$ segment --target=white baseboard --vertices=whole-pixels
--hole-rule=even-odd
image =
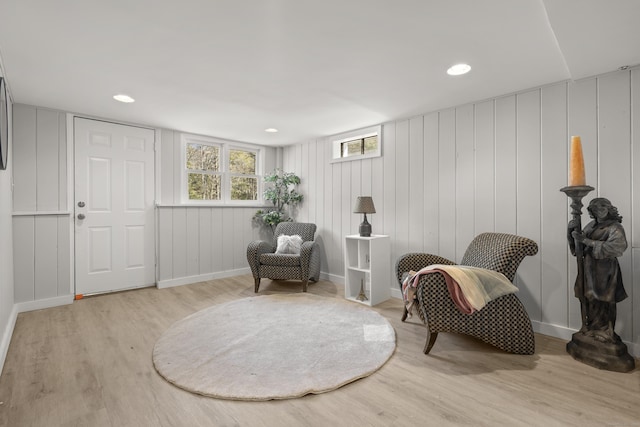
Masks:
[[[574,329],[562,326],[550,324],[531,320],[532,326],[535,333],[539,333],[545,335],[569,341],[572,337],[572,334],[577,331]]]
[[[157,288],[160,289],[191,284],[221,278],[232,277],[252,273],[249,267],[244,268],[219,272],[203,274],[204,275],[196,275],[173,279],[161,280],[157,282]]]
[[[65,305],[72,304],[74,300],[74,295],[67,295],[63,296],[56,297],[33,301],[22,302],[14,304],[17,310],[18,314],[19,313],[37,310],[55,307]]]
[[[343,285],[345,284],[344,277],[345,276],[339,276],[337,275],[324,272],[320,272],[320,279],[323,280],[329,281],[333,283]]]
[[[15,303],[9,316],[7,324],[5,329],[3,332],[2,339],[0,343],[0,373],[1,375],[4,365],[5,361],[8,351],[11,340],[17,317],[18,311]]]

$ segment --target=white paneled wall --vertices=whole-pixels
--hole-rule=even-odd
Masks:
[[[180,206],[180,133],[169,130],[161,130],[160,168],[159,180],[160,186],[157,212],[158,218],[158,286],[163,287],[179,285],[249,272],[246,254],[247,245],[253,240],[270,238],[262,230],[253,226],[252,218],[258,207],[214,207]],[[277,148],[266,148],[265,153],[265,171],[269,172],[277,166]]]
[[[16,303],[26,303],[45,300],[55,301],[59,296],[68,299],[71,294],[70,253],[70,215],[67,204],[67,149],[65,113],[47,109],[17,104],[13,108],[13,215],[14,297]]]
[[[518,271],[519,295],[538,331],[566,338],[580,325],[579,303],[574,296],[575,260],[567,250],[566,227],[569,216],[568,199],[559,189],[567,185],[568,142],[571,135],[582,136],[588,183],[597,189],[584,200],[585,207],[593,196],[607,197],[619,208],[631,246],[619,260],[629,298],[618,305],[618,331],[636,355],[640,353],[640,196],[633,188],[640,186],[640,138],[634,130],[640,127],[640,69],[632,69],[574,82],[566,82],[394,122],[383,124],[383,157],[330,164],[330,138],[324,138],[286,147],[283,156],[284,169],[300,174],[305,185],[306,201],[297,220],[315,222],[325,249],[323,271],[338,281],[344,274],[342,239],[345,235],[356,233],[362,216],[350,213],[358,195],[372,195],[378,213],[369,216],[375,233],[391,235],[391,265],[403,252],[418,251],[436,253],[459,262],[467,245],[474,236],[485,231],[516,233],[534,239],[539,245],[538,255],[525,259]],[[584,209],[583,225],[590,220]],[[388,285],[398,288],[391,276]]]

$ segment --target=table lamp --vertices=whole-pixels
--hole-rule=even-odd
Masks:
[[[376,212],[372,198],[368,196],[360,196],[356,198],[356,203],[354,208],[353,213],[364,213],[364,221],[360,224],[359,229],[359,233],[361,237],[370,237],[372,229],[371,224],[368,223],[367,218],[367,213],[371,214]]]

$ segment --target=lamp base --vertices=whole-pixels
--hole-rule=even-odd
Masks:
[[[371,236],[372,228],[370,223],[368,223],[367,218],[365,213],[364,216],[364,221],[360,224],[359,229],[359,235],[362,237],[369,237]]]

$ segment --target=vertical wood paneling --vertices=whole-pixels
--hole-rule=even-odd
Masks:
[[[372,196],[372,180],[373,179],[372,172],[372,165],[373,159],[364,159],[359,162],[361,169],[360,178],[361,176],[360,185],[360,195]],[[378,232],[377,234],[382,234]],[[375,206],[375,198],[374,201]]]
[[[57,224],[57,291],[57,296],[68,295],[71,293],[70,273],[70,218],[66,216],[59,216],[56,218]]]
[[[225,250],[225,243],[222,239],[223,221],[221,208],[212,208],[211,217],[212,247],[212,258],[211,263],[213,271],[223,271],[223,253]]]
[[[199,240],[200,235],[199,230],[199,208],[186,208],[186,248],[187,252],[186,256],[187,266],[187,276],[199,275],[199,251],[200,247]]]
[[[34,297],[35,300],[52,298],[57,296],[58,259],[57,254],[58,227],[57,218],[54,216],[40,216],[35,218],[35,252]]]
[[[186,208],[172,208],[172,228],[173,232],[172,237],[173,247],[172,245],[173,253],[173,277],[176,278],[188,276],[187,261],[187,222]]]
[[[174,249],[173,240],[173,208],[158,208],[158,246],[159,280],[162,281],[171,279],[175,277],[173,271],[173,253]]]
[[[66,115],[62,113],[58,113],[58,137],[59,145],[58,156],[59,170],[58,181],[59,185],[58,194],[58,209],[62,211],[67,210],[68,197],[67,184],[68,184],[67,179],[67,144]]]
[[[363,214],[354,214],[353,210],[356,198],[359,196],[365,195],[362,191],[362,161],[353,161],[349,162],[350,176],[350,191],[347,191],[347,203],[348,208],[344,211],[349,213],[346,217],[348,226],[344,233],[344,235],[357,233],[359,229],[359,225],[363,219]],[[371,217],[373,215],[368,215],[368,222]]]
[[[26,216],[22,217],[13,217],[13,237],[14,279],[14,296],[15,302],[21,302],[32,301],[35,296],[35,222],[33,216]]]
[[[516,233],[516,112],[515,95],[496,99],[495,104],[495,151],[496,155],[495,168],[496,184],[495,195],[495,227],[498,232]]]
[[[198,212],[199,216],[198,221],[199,226],[198,230],[199,240],[199,274],[212,273],[212,245],[211,214],[211,208],[202,208],[198,208]],[[247,227],[250,232],[251,228]]]
[[[341,172],[340,185],[343,191],[339,191],[338,194],[340,197],[340,224],[339,233],[336,237],[335,242],[335,255],[338,266],[338,271],[344,272],[344,262],[342,255],[343,236],[356,233],[352,227],[352,220],[360,215],[353,214],[353,204],[356,196],[351,194],[351,171],[353,162],[343,162],[341,165]],[[360,222],[356,222],[358,225]]]
[[[423,141],[424,147],[423,159],[424,171],[424,198],[423,207],[424,239],[424,251],[430,253],[435,254],[439,253],[439,180],[440,167],[439,158],[439,113],[433,113],[425,116],[423,120],[424,126],[424,137]],[[415,208],[420,209],[419,205]]]
[[[172,132],[173,136],[173,145],[172,149],[173,155],[172,157],[174,160],[171,166],[173,171],[172,177],[173,183],[172,194],[173,192],[172,200],[165,203],[179,204],[181,200],[182,170],[182,146],[180,134],[177,132]],[[164,180],[162,180],[162,185],[164,185]]]
[[[630,125],[631,121],[630,110],[631,105],[630,74],[627,70],[607,75],[598,79],[598,147],[599,175],[599,194],[609,199],[623,217],[623,226],[630,231],[631,223],[631,142]],[[631,339],[632,309],[630,302],[633,297],[631,251],[627,250],[622,257],[618,258],[626,291],[630,298],[622,303],[618,304],[617,315],[617,331],[623,340]]]
[[[322,239],[320,243],[324,251],[321,255],[321,263],[326,266],[326,272],[334,275],[335,265],[330,252],[333,248],[332,243],[335,233],[333,226],[333,199],[334,195],[333,176],[334,165],[325,160],[324,165],[324,193],[322,193],[324,197],[324,212],[323,214],[324,218],[323,225],[318,224],[321,230]],[[322,151],[323,159],[331,159],[332,153],[331,143],[326,139],[322,139]],[[340,275],[344,275],[344,271]]]
[[[157,202],[164,204],[170,204],[174,203],[174,163],[176,163],[176,159],[174,157],[174,131],[163,129],[161,132],[161,138],[160,145],[161,157],[160,161],[161,185],[160,194],[161,200]]]
[[[424,246],[424,218],[423,211],[417,207],[421,207],[424,205],[425,193],[424,171],[426,166],[424,162],[424,131],[423,116],[412,118],[409,122],[409,136],[408,185],[407,206],[409,234],[407,248],[409,252],[414,252],[421,251]]]
[[[242,214],[243,220],[241,229],[244,230],[244,235],[243,244],[239,246],[238,255],[238,264],[236,268],[238,269],[248,267],[247,259],[246,254],[246,250],[249,243],[255,240],[251,225],[253,216],[255,212],[255,208],[243,208],[242,210],[243,216]]]
[[[541,218],[540,205],[541,198],[540,123],[540,90],[536,90],[517,95],[517,117],[516,121],[517,137],[517,223],[517,234],[540,242],[540,222]],[[541,283],[540,278],[541,272],[540,253],[532,257],[527,257],[520,266],[517,273],[519,292],[518,296],[527,310],[532,320],[540,321],[541,317]]]
[[[455,164],[456,160],[455,133],[455,110],[447,110],[440,113],[439,120],[439,158],[438,162],[440,167],[438,197],[439,217],[439,255],[444,257],[453,261],[460,261],[456,259],[456,198],[455,194],[456,188],[456,175]]]
[[[541,237],[538,243],[542,267],[541,288],[541,322],[558,325],[567,324],[568,299],[573,297],[573,285],[569,286],[567,275],[568,265],[566,230],[567,196],[558,190],[566,185],[568,159],[567,152],[567,84],[545,87],[541,91],[541,158],[544,159],[541,186]]]
[[[315,209],[315,217],[313,222],[317,225],[318,229],[317,233],[322,234],[320,229],[325,222],[324,208],[323,203],[325,191],[325,168],[326,158],[324,154],[324,145],[322,140],[316,140],[314,144],[315,151],[313,151],[310,155],[314,156],[313,162],[315,166],[316,175],[315,184],[315,192],[308,197],[313,199],[316,204]]]
[[[37,109],[36,114],[36,185],[37,189],[36,198],[37,211],[54,211],[58,210],[59,194],[59,144],[59,126],[58,112],[45,109]]]
[[[494,192],[495,184],[495,158],[494,141],[495,137],[494,128],[494,101],[486,101],[475,106],[475,181],[474,226],[475,234],[479,234],[483,232],[490,232],[495,230],[495,225],[494,221],[495,215],[495,196]]]
[[[586,207],[590,200],[598,194],[597,130],[597,101],[596,78],[568,84],[569,94],[569,136],[577,135],[581,137],[584,159],[586,178],[586,183],[594,187],[595,191],[586,196],[582,201]],[[573,288],[577,274],[576,259],[569,254],[569,268],[568,272],[569,292],[569,327],[576,329],[581,327],[580,302],[574,296]],[[590,220],[585,207],[581,220],[584,227]],[[568,220],[570,218],[570,201],[567,197],[566,207]],[[567,138],[566,145],[569,153],[569,138]],[[563,182],[568,185],[568,178]]]
[[[308,196],[312,187],[315,175],[311,175],[310,164],[315,162],[309,159],[310,152],[310,148],[309,144],[301,144],[301,165],[299,169],[296,169],[299,171],[298,176],[305,172],[306,178],[301,181],[301,194]],[[310,222],[312,203],[312,197],[305,197],[305,199],[301,206],[300,213],[305,222]]]
[[[384,217],[385,213],[384,208],[384,186],[385,178],[384,163],[382,158],[378,157],[370,160],[370,168],[369,172],[371,188],[370,189],[370,193],[376,207],[376,213],[372,217],[370,221],[375,234],[384,234]]]
[[[234,222],[233,217],[233,209],[225,208],[222,211],[222,233],[220,243],[223,247],[222,259],[223,261],[222,270],[225,271],[233,269],[234,265],[234,260],[233,245],[234,233],[233,226]]]
[[[392,248],[392,256],[396,258],[409,251],[409,210],[410,194],[409,189],[410,183],[409,164],[409,120],[403,120],[396,123],[395,146],[396,155],[395,162],[395,192],[396,196],[395,235],[396,244]]]
[[[246,230],[248,224],[246,216],[246,209],[242,208],[233,208],[233,230],[236,230],[236,234],[232,242],[233,264],[231,269],[237,269],[246,266],[246,248],[249,243],[246,239],[246,234],[242,230]]]
[[[316,182],[318,178],[317,170],[318,164],[318,159],[316,156],[316,141],[312,141],[305,145],[307,146],[306,153],[302,154],[307,163],[306,169],[303,164],[303,166],[301,174],[306,172],[306,179],[303,181],[306,182],[305,192],[303,193],[305,196],[304,204],[305,204],[307,213],[305,218],[306,222],[316,223],[316,212]]]
[[[383,218],[384,230],[384,234],[390,236],[390,251],[394,259],[396,251],[395,249],[397,237],[395,232],[396,218],[396,193],[395,189],[396,171],[396,138],[395,140],[396,127],[395,123],[383,124],[383,168],[383,172],[385,177],[384,184],[384,195],[383,208],[385,213]]]
[[[13,164],[12,170],[14,186],[13,191],[13,207],[14,211],[36,211],[37,207],[36,200],[36,180],[37,176],[36,165],[37,154],[36,145],[36,108],[19,104],[13,105],[13,136],[12,151],[11,155]]]
[[[336,163],[332,165],[332,187],[334,191],[332,191],[332,211],[329,213],[332,218],[332,233],[330,238],[327,242],[327,246],[329,251],[327,255],[331,268],[330,274],[344,275],[344,270],[342,266],[343,262],[340,261],[342,233],[342,202],[342,192],[338,189],[342,189],[343,183],[341,182],[342,176],[342,163]],[[349,209],[348,205],[344,208]]]
[[[456,259],[461,260],[467,247],[474,237],[474,189],[475,185],[474,158],[474,108],[472,104],[455,109],[455,134],[456,160],[455,171],[456,223]]]

